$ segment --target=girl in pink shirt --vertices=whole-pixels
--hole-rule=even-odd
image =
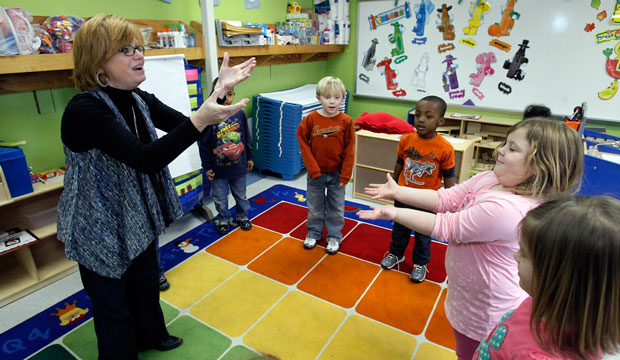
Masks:
[[[437,214],[390,206],[384,206],[357,212],[361,219],[384,219],[393,220],[418,232],[430,235],[441,241],[448,242],[445,264],[449,280],[445,307],[447,317],[453,328],[456,342],[456,352],[459,359],[471,359],[476,348],[506,312],[515,308],[528,296],[519,286],[516,262],[512,256],[518,249],[518,224],[527,212],[545,199],[577,190],[583,170],[583,148],[578,134],[561,122],[540,118],[531,118],[517,123],[510,128],[505,142],[496,149],[496,164],[494,170],[479,174],[459,185],[437,191],[398,186],[390,176],[386,184],[370,184],[364,191],[374,199],[389,198],[416,207],[433,211]]]
[[[474,359],[484,360],[497,359],[600,359],[602,354],[618,351],[620,347],[620,257],[620,201],[609,197],[567,197],[546,202],[529,212],[521,223],[520,249],[514,256],[518,264],[520,287],[530,295],[516,310],[506,313],[492,333],[478,347]]]

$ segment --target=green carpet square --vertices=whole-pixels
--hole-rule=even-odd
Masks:
[[[180,337],[184,340],[183,344],[177,348],[166,352],[162,352],[155,350],[150,350],[139,354],[141,359],[153,360],[166,359],[200,360],[207,359],[217,359],[231,346],[232,341],[227,337],[194,319],[189,316],[181,316],[168,326],[168,330],[170,334]]]
[[[56,344],[52,345],[47,347],[43,349],[39,352],[33,356],[28,359],[30,360],[76,360],[63,346]]]

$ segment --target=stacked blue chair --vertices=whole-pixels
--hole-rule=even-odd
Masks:
[[[306,85],[301,87],[279,92],[255,95],[253,99],[252,144],[254,152],[254,163],[259,172],[266,170],[280,174],[284,180],[292,180],[294,176],[303,170],[305,166],[301,157],[299,146],[296,135],[297,128],[302,119],[314,110],[319,110],[321,106],[316,99],[316,85]],[[347,113],[348,109],[349,91],[346,98],[339,110]]]

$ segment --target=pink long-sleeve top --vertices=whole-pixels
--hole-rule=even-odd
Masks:
[[[519,249],[519,223],[529,210],[537,206],[541,201],[509,192],[491,189],[500,183],[492,170],[478,174],[460,185],[438,191],[440,201],[434,210],[437,214],[432,236],[441,241],[449,242],[445,260],[445,265],[449,281],[445,307],[447,317],[454,329],[474,340],[484,340],[505,313],[517,307],[528,296],[519,286],[518,266],[512,255]]]

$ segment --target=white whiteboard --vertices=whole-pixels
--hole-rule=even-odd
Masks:
[[[464,30],[471,18],[469,9],[477,0],[446,0],[442,2],[431,0],[434,8],[425,25],[423,35],[419,36],[412,31],[416,25],[417,7],[423,0],[400,0],[396,8],[394,0],[360,1],[358,5],[358,27],[355,95],[392,99],[418,100],[427,95],[438,95],[452,105],[472,104],[482,108],[521,111],[529,104],[545,104],[556,114],[568,115],[583,102],[587,102],[587,118],[592,119],[620,121],[620,93],[607,100],[601,100],[598,93],[611,85],[614,79],[606,70],[606,57],[602,50],[620,45],[619,39],[596,44],[596,34],[608,30],[620,30],[620,26],[610,22],[617,0],[601,0],[598,10],[591,7],[591,0],[519,0],[514,3],[514,11],[520,14],[508,36],[493,37],[488,34],[489,25],[500,22],[503,9],[510,0],[487,0],[490,7],[475,35],[464,34]],[[505,60],[511,63],[523,39],[530,40],[524,56],[530,61],[519,68],[525,72],[522,81],[507,77],[508,70],[503,68]],[[492,52],[497,60],[491,66],[494,74],[485,76],[477,87],[470,84],[470,74],[477,74],[476,58],[479,54]],[[442,3],[453,8],[448,11],[454,27],[455,40],[444,40],[436,24]],[[455,57],[457,88],[444,89],[442,77],[447,68],[445,61],[448,55]],[[398,84],[395,89],[388,90],[384,68],[376,66],[386,58],[396,75],[392,80]],[[400,24],[404,54],[398,54],[396,42],[390,42],[390,38],[395,32],[395,20]],[[361,66],[373,40],[377,39],[374,64],[365,68]],[[494,38],[511,45],[507,53],[489,44]],[[453,44],[455,49],[440,53],[437,46]],[[510,93],[506,94],[497,89],[500,82],[509,85]],[[461,43],[462,39],[473,39],[474,47]],[[596,27],[588,33],[584,29],[589,22]],[[603,10],[607,16],[600,21],[596,18]],[[428,57],[428,68],[423,65],[425,53]],[[371,27],[372,16],[375,20],[376,30]],[[620,58],[620,54],[613,53],[611,59]],[[405,6],[409,8],[409,18],[405,13]],[[475,87],[483,97],[475,94]],[[389,14],[397,12],[390,20]],[[381,23],[381,16],[388,14]]]
[[[144,67],[146,76],[146,80],[139,87],[143,90],[152,93],[162,102],[189,117],[191,114],[191,107],[185,74],[184,59],[184,55],[149,56],[145,57],[145,63]],[[168,165],[172,177],[180,176],[201,168],[201,161],[197,144],[193,144]],[[160,137],[166,134],[157,128],[157,134]]]

